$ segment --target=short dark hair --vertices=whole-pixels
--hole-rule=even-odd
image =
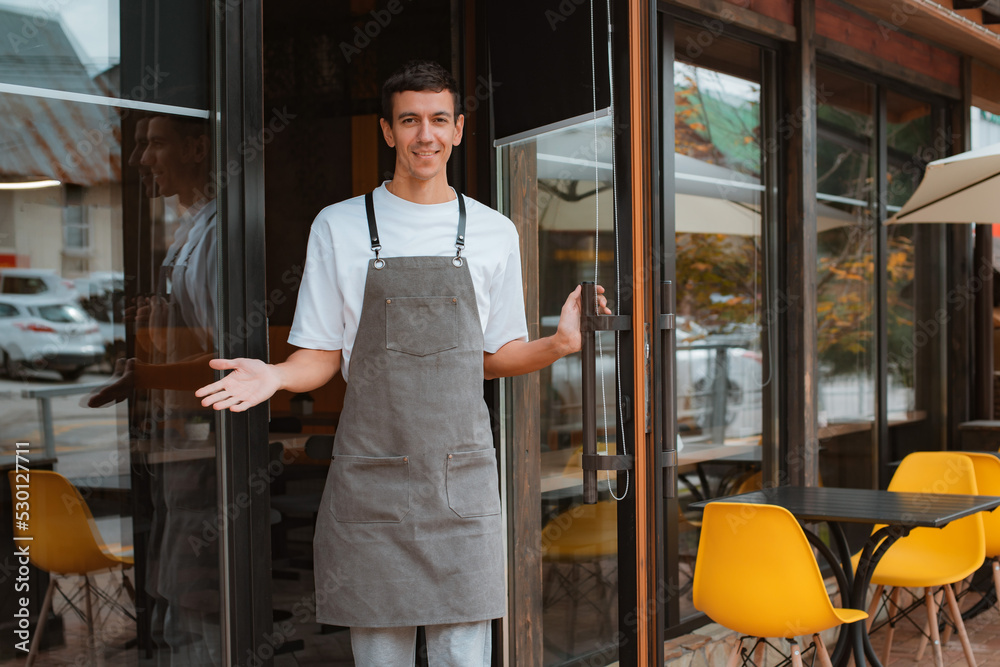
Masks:
[[[388,77],[382,88],[382,116],[391,125],[393,121],[392,98],[394,94],[409,91],[427,91],[440,92],[446,90],[453,94],[455,120],[461,112],[461,101],[457,82],[450,72],[437,63],[432,61],[413,60],[408,62]]]
[[[162,118],[170,122],[174,130],[182,137],[196,137],[210,134],[210,129],[208,120],[200,118],[160,113],[155,113],[148,116],[151,118]]]

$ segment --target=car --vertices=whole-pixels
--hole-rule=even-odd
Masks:
[[[113,369],[116,359],[125,356],[124,293],[124,276],[123,272],[107,271],[94,271],[86,278],[76,279],[75,286],[79,302],[83,309],[96,320],[100,328],[105,351],[105,360]]]
[[[73,281],[62,279],[55,270],[47,269],[21,268],[1,268],[0,273],[0,294],[9,295],[35,295],[42,294],[68,301],[76,297],[76,287]]]
[[[40,294],[36,295],[0,295],[0,350],[4,370],[11,379],[22,379],[29,370],[50,370],[58,372],[64,380],[74,380],[80,377],[87,367],[102,360],[105,351],[98,323],[75,302]]]
[[[766,381],[761,354],[753,349],[752,341],[756,332],[741,331],[735,334],[713,333],[687,318],[679,316],[676,325],[677,350],[675,357],[678,431],[685,440],[697,441],[752,437],[762,433],[762,413],[763,387]],[[598,332],[598,348],[604,352],[597,359],[597,412],[600,431],[606,414],[609,424],[616,422],[615,332]],[[560,410],[578,409],[582,403],[580,354],[574,354],[556,361],[547,374],[551,386],[542,390],[560,406]],[[542,335],[554,332],[559,316],[542,316]],[[724,369],[725,385],[716,386],[715,379],[720,369]]]

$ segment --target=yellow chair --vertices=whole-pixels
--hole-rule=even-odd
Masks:
[[[927,628],[934,646],[936,665],[943,665],[939,633],[938,612],[935,588],[943,589],[953,623],[959,635],[969,666],[976,664],[952,586],[968,577],[983,564],[985,557],[985,539],[982,514],[977,514],[950,523],[942,528],[916,528],[889,548],[876,566],[871,582],[878,586],[869,611],[872,616],[887,588],[894,589],[888,597],[889,628],[882,658],[882,663],[888,665],[895,621],[911,609],[901,609],[898,602],[899,588],[923,588],[923,604],[927,613]],[[912,453],[902,460],[889,485],[889,491],[903,492],[977,495],[978,489],[973,462],[967,455],[953,452],[934,451]],[[856,554],[853,560],[856,568],[860,556]],[[922,645],[916,659],[922,659]]]
[[[89,645],[93,649],[95,620],[93,599],[94,595],[113,603],[112,596],[95,589],[89,575],[102,571],[121,570],[123,586],[134,604],[135,597],[134,588],[123,572],[133,566],[133,557],[114,554],[103,541],[87,504],[75,486],[59,473],[49,471],[31,470],[29,487],[30,497],[30,520],[28,531],[20,529],[15,520],[14,537],[31,537],[29,561],[51,576],[25,666],[30,667],[37,656],[46,619],[52,606],[55,592],[59,592],[72,609],[76,611],[87,625]],[[77,575],[83,577],[82,587],[84,610],[78,608],[72,596],[58,587],[57,576]],[[15,504],[17,501],[17,480],[15,471],[9,471],[9,477]]]
[[[980,494],[985,495],[1000,496],[1000,459],[995,454],[975,452],[966,452],[974,466],[977,487]],[[1000,600],[1000,511],[982,512],[985,540],[985,555],[991,562],[993,581],[998,603]]]
[[[791,643],[791,664],[797,667],[803,664],[796,636],[811,636],[822,665],[830,666],[830,659],[824,644],[818,633],[842,624],[864,620],[868,614],[859,610],[835,608],[830,599],[812,549],[801,527],[791,513],[778,506],[739,503],[713,502],[706,506],[695,570],[693,598],[695,607],[706,614],[714,621],[743,635],[734,647],[727,664],[734,667],[740,658],[744,638],[756,638],[755,646],[741,655],[745,665],[755,649],[763,649],[766,638],[783,637]]]
[[[568,655],[574,655],[580,602],[588,603],[597,615],[600,640],[613,638],[610,619],[613,611],[612,598],[615,588],[614,578],[617,561],[617,504],[610,499],[591,505],[577,505],[551,519],[543,529],[541,543],[543,563],[547,571],[542,605],[548,609],[564,600],[568,601],[569,609],[565,617],[568,621]]]
[[[962,452],[973,461],[978,491],[981,495],[1000,496],[1000,459],[994,454],[983,452]],[[994,605],[1000,598],[1000,511],[982,512],[985,538],[985,553],[990,565],[995,595]],[[942,643],[947,643],[948,625]],[[962,594],[958,592],[957,597],[961,599]]]

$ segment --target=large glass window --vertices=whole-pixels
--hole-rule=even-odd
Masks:
[[[890,460],[898,460],[911,451],[939,449],[942,444],[933,425],[935,416],[931,407],[934,403],[934,359],[942,359],[946,322],[938,303],[940,279],[936,271],[927,269],[938,264],[935,249],[941,247],[942,225],[890,224],[886,226],[886,303],[888,350],[887,377],[887,415],[890,439]],[[927,163],[942,156],[944,142],[940,135],[935,136],[933,105],[890,90],[886,92],[886,140],[887,154],[885,203],[889,217],[899,209],[917,189]]]
[[[823,485],[869,488],[874,484],[872,430],[874,419],[876,371],[874,356],[876,316],[874,284],[875,217],[873,211],[875,193],[874,178],[874,87],[863,81],[821,68],[817,72],[817,89],[824,93],[817,101],[817,334],[820,458],[820,480]]]
[[[700,514],[686,512],[688,502],[760,487],[764,424],[764,392],[772,377],[764,358],[768,232],[765,208],[765,174],[762,130],[761,55],[759,47],[723,38],[716,39],[707,47],[700,46],[698,29],[678,23],[675,34],[675,61],[673,66],[675,227],[677,302],[677,344],[676,363],[679,440],[678,555],[667,554],[668,561],[677,558],[681,618],[694,613],[690,589],[699,536]]]
[[[880,87],[824,67],[818,68],[817,125],[817,219],[818,229],[817,332],[819,383],[820,480],[825,486],[877,487],[877,447],[891,462],[911,451],[942,447],[933,406],[941,394],[929,378],[937,376],[943,349],[946,310],[941,308],[942,229],[936,225],[888,224],[878,216],[882,203],[889,218],[907,201],[919,184],[926,163],[938,157],[945,148],[943,136],[936,136],[932,103],[881,88],[882,109],[877,112]],[[885,377],[880,377],[876,356],[877,337],[884,334],[888,352]],[[880,142],[885,148],[886,159],[884,180],[877,175],[876,152]],[[878,441],[873,430],[876,419],[886,420],[888,441]],[[876,415],[878,386],[885,387],[886,414]],[[886,290],[884,302],[876,301],[876,287],[884,271]],[[877,136],[876,113],[885,114],[884,132]],[[884,255],[875,252],[880,234],[884,234]],[[884,315],[885,331],[877,329]]]
[[[2,33],[0,80],[0,304],[0,349],[5,377],[0,378],[0,570],[25,574],[24,578],[0,576],[0,664],[20,664],[31,646],[37,664],[109,664],[222,665],[224,638],[220,539],[225,535],[216,462],[220,443],[215,415],[193,396],[194,389],[214,377],[207,360],[216,355],[219,287],[216,146],[211,109],[213,3],[200,0],[118,2],[113,0],[39,3],[16,0],[0,9]],[[31,553],[26,567],[14,550],[24,547]]]
[[[912,224],[888,226],[887,272],[888,280],[887,306],[888,311],[889,371],[888,409],[890,418],[912,416],[916,408],[916,379],[914,334],[916,330],[915,239],[916,226]],[[886,97],[887,111],[887,147],[888,159],[886,203],[891,212],[899,209],[911,196],[919,183],[925,164],[933,154],[931,105],[888,90]]]

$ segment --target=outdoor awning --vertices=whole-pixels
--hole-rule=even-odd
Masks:
[[[675,232],[748,236],[761,236],[761,199],[765,190],[758,177],[742,173],[681,154],[675,154]],[[588,129],[576,129],[552,134],[539,140],[537,173],[540,180],[572,179],[580,182],[580,192],[593,192],[595,171],[603,178],[600,217],[602,230],[611,231],[615,211],[609,185],[611,178],[611,160],[609,154],[599,154],[597,159],[561,156],[585,153],[575,146],[587,146],[587,141],[593,142],[593,125]],[[541,222],[542,228],[552,231],[593,231],[594,201],[593,196],[577,201],[550,200],[544,210]],[[828,204],[816,202],[818,232],[858,224],[855,216]],[[598,129],[604,146],[610,154],[610,129],[602,126]]]
[[[886,223],[1000,223],[1000,143],[928,163],[923,179],[915,192],[897,214],[888,219]]]

